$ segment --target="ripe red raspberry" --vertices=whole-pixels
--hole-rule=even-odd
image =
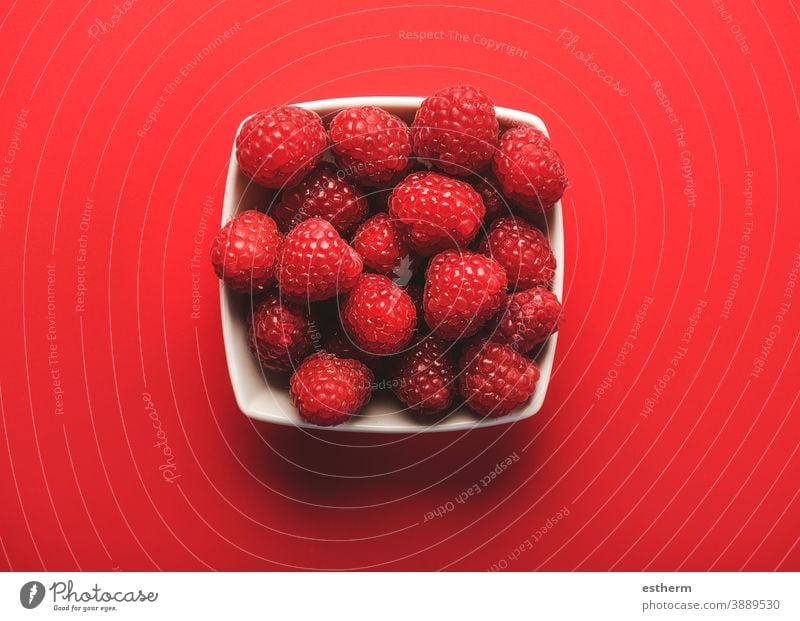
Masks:
[[[357,360],[340,358],[327,352],[320,352],[305,359],[292,376],[290,380],[290,396],[303,419],[317,425],[332,426],[345,422],[360,410],[370,399],[372,391],[373,374],[367,366]]]
[[[495,315],[507,299],[507,280],[504,268],[492,258],[466,251],[448,250],[434,257],[428,267],[423,299],[425,321],[433,332],[442,338],[452,340],[472,336]]]
[[[380,212],[388,212],[388,204],[390,195],[394,188],[393,186],[378,188],[371,188],[368,193],[368,200],[370,205],[371,213],[376,214]],[[405,178],[412,174],[420,172],[429,172],[429,169],[417,161],[410,166],[401,177],[401,179]]]
[[[389,199],[389,214],[405,229],[411,248],[421,256],[430,256],[444,249],[465,247],[476,236],[485,215],[485,209],[480,195],[467,183],[433,172],[412,173],[395,187]]]
[[[467,176],[485,169],[490,162],[498,143],[499,127],[493,101],[479,89],[466,85],[446,88],[425,99],[418,110],[412,125],[413,148],[415,155],[429,160],[434,166],[452,175]]]
[[[527,402],[534,393],[539,376],[538,366],[507,345],[490,341],[481,340],[466,347],[460,359],[459,389],[468,406],[478,414],[494,418],[506,415],[516,408]]]
[[[452,345],[434,337],[426,337],[411,349],[400,356],[393,367],[390,379],[390,386],[397,398],[407,406],[423,415],[434,415],[447,410],[452,404],[457,391],[457,376],[456,369],[450,349]]]
[[[373,106],[358,106],[343,110],[334,117],[330,124],[329,131],[334,155],[339,166],[360,185],[368,187],[379,187],[391,185],[404,175],[409,166],[409,157],[411,153],[410,131],[406,123],[396,116],[380,108]]]
[[[272,293],[266,298],[257,303],[250,318],[249,325],[249,340],[251,349],[263,366],[269,370],[283,371],[295,368],[312,351],[312,338],[308,315],[298,306],[281,299],[277,293]]]
[[[309,218],[298,225],[286,236],[277,276],[280,289],[283,295],[313,302],[327,299],[348,291],[355,285],[362,271],[362,262],[360,257],[339,235],[329,222],[320,218]]]
[[[413,302],[406,292],[386,277],[375,274],[363,274],[356,285],[347,297],[341,313],[342,326],[356,345],[369,354],[386,355],[397,353],[407,346],[413,336],[417,321],[416,312]]]
[[[236,156],[242,171],[258,183],[269,188],[288,187],[297,183],[314,168],[327,146],[327,137],[319,114],[294,106],[279,106],[256,113],[245,122],[236,138]]]
[[[505,268],[508,277],[509,285],[512,289],[523,290],[536,286],[547,286],[552,282],[556,266],[556,261],[547,239],[539,229],[518,218],[509,217],[496,220],[479,246],[479,252],[495,259]]]
[[[485,209],[484,225],[488,225],[498,217],[511,215],[510,203],[501,195],[499,182],[490,174],[485,175],[476,175],[467,179],[471,186],[478,192],[482,199]]]
[[[277,230],[276,223],[269,217],[255,210],[247,210],[235,217],[220,230],[212,242],[210,256],[215,273],[228,287],[239,293],[260,293],[267,289],[275,280],[275,274],[283,238]]]
[[[516,127],[508,130],[502,135],[499,147],[493,157],[493,170],[499,182],[503,194],[526,214],[535,215],[549,210],[563,195],[568,183],[560,156],[552,147],[549,139],[540,131],[532,127]]]
[[[509,344],[512,348],[521,353],[527,353],[557,330],[560,321],[562,307],[555,294],[543,287],[536,287],[525,291],[518,292],[510,296],[507,306],[501,315],[496,328],[490,336],[493,341]]]
[[[368,203],[363,194],[352,184],[331,164],[326,162],[321,164],[311,172],[297,185],[284,191],[279,202],[269,212],[284,232],[288,232],[298,224],[311,217],[319,217],[329,221],[340,235],[350,235],[366,217],[368,212]]]
[[[352,241],[352,246],[362,257],[365,267],[375,272],[392,278],[397,284],[404,285],[410,279],[414,265],[414,258],[404,233],[398,222],[385,213],[380,212],[363,223],[356,232]]]

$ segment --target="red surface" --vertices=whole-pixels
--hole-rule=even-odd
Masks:
[[[262,2],[137,2],[95,41],[88,33],[96,19],[112,22],[110,2],[6,2],[0,7],[1,151],[15,148],[1,179],[3,271],[11,285],[2,304],[2,432],[0,436],[0,567],[21,570],[365,568],[607,570],[799,570],[800,410],[798,406],[800,291],[784,298],[799,251],[797,158],[800,19],[791,2],[726,1],[724,14],[711,2],[558,3],[496,2],[393,8],[389,2],[281,3],[268,9]],[[218,222],[231,140],[240,118],[267,105],[336,96],[372,94],[423,94],[462,80],[484,87],[498,104],[536,112],[546,121],[573,183],[565,199],[567,319],[561,331],[554,375],[544,410],[524,423],[472,433],[406,437],[316,433],[253,423],[237,411],[227,375],[220,326],[217,282],[207,262],[210,234]],[[398,31],[459,30],[468,40],[404,40]],[[174,457],[174,470],[158,470],[165,463],[147,407],[153,408]],[[471,41],[475,33],[526,49],[513,57]],[[683,356],[672,363],[699,299],[706,302]],[[630,352],[625,344],[641,303],[653,298]],[[681,153],[686,150],[697,199],[686,198]],[[748,233],[744,191],[748,169],[752,174],[752,232]],[[778,326],[758,378],[751,373],[774,324]],[[657,79],[674,107],[675,124],[658,102]],[[652,409],[645,403],[669,368],[674,370]],[[229,27],[237,31],[206,54],[203,49]],[[484,487],[480,481],[511,455],[508,465]],[[56,412],[53,380],[63,389],[63,412]],[[199,293],[199,319],[191,318],[193,282]],[[618,84],[607,86],[593,71],[592,61]],[[596,393],[611,368],[617,374],[602,396]],[[724,305],[732,284],[739,284],[728,314]],[[85,284],[85,308],[77,308],[80,282]]]

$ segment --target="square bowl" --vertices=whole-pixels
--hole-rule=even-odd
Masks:
[[[272,423],[316,429],[321,428],[301,420],[290,399],[286,375],[263,371],[248,347],[247,318],[250,307],[250,298],[236,294],[221,284],[221,315],[225,352],[234,395],[241,411],[251,418]],[[529,401],[506,416],[497,418],[480,418],[463,405],[443,417],[430,422],[424,421],[404,409],[401,403],[383,391],[376,392],[370,402],[360,414],[344,424],[326,429],[341,431],[384,433],[410,433],[465,430],[512,423],[531,416],[541,409],[551,376],[558,333],[550,336],[535,358],[540,370],[540,378],[534,394]],[[249,209],[263,209],[267,203],[268,191],[250,180],[240,169],[236,159],[234,147],[231,155],[223,203],[222,218],[223,225],[240,212]],[[409,97],[376,96],[343,98],[313,101],[293,105],[317,112],[326,123],[338,111],[352,106],[371,105],[381,107],[410,123],[423,98]],[[557,262],[552,289],[561,301],[564,275],[562,210],[560,200],[546,215],[546,232]],[[512,109],[495,107],[502,130],[514,124],[533,126],[547,134],[545,124],[536,115]]]

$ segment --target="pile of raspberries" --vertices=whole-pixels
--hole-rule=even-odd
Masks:
[[[251,349],[264,370],[287,374],[291,399],[303,420],[325,426],[342,424],[365,407],[375,389],[389,388],[414,416],[441,416],[465,404],[479,416],[500,417],[529,401],[540,375],[534,359],[541,343],[558,328],[562,304],[550,290],[556,265],[554,255],[542,230],[543,216],[561,197],[568,183],[560,157],[544,134],[531,126],[513,126],[501,132],[493,101],[478,88],[462,85],[443,89],[422,102],[411,125],[378,106],[358,106],[339,111],[326,126],[317,113],[293,106],[278,106],[255,114],[244,123],[235,143],[239,168],[253,181],[274,191],[264,211],[246,210],[225,225],[212,242],[211,259],[215,272],[231,290],[253,297],[248,332]]]

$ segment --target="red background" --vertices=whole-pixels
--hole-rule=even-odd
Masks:
[[[95,41],[88,33],[96,19],[111,22],[112,2],[3,2],[0,12],[1,148],[8,174],[2,185],[2,270],[9,284],[1,307],[0,567],[18,570],[231,570],[297,568],[631,570],[799,570],[798,394],[800,294],[785,297],[798,247],[798,103],[795,88],[800,70],[800,18],[790,2],[726,1],[726,15],[713,2],[460,2],[398,7],[390,2],[137,2]],[[567,165],[572,186],[565,197],[567,318],[558,343],[555,372],[543,411],[521,424],[467,433],[401,437],[307,432],[252,422],[237,411],[227,374],[220,325],[217,281],[205,262],[212,233],[200,237],[203,203],[210,196],[210,229],[217,227],[232,136],[243,116],[269,105],[337,96],[380,94],[424,94],[457,81],[479,84],[500,104],[541,115]],[[142,393],[149,393],[175,459],[177,479],[168,484]],[[681,148],[651,83],[660,81],[686,134],[687,148]],[[614,367],[643,299],[654,299],[624,365]],[[164,100],[151,128],[137,135],[166,85],[198,54],[201,58]],[[459,30],[468,40],[405,41],[398,31]],[[463,504],[455,499],[515,452],[519,459]],[[707,302],[682,360],[671,363],[698,300]],[[750,374],[784,302],[788,304],[758,378]],[[514,58],[472,41],[476,34],[528,50]],[[743,192],[747,170],[752,171],[752,236],[742,241],[748,219]],[[671,366],[675,371],[648,416],[641,416],[655,385]],[[81,244],[85,246],[85,309],[77,310]],[[594,68],[614,76],[630,93],[624,97],[602,82]],[[193,273],[199,273],[200,319],[191,319]],[[689,168],[698,199],[688,206],[682,162]],[[565,27],[580,38],[569,50],[556,38]],[[57,412],[52,383],[57,371],[64,411]],[[611,368],[617,374],[604,396],[595,392]],[[232,26],[236,31],[215,49],[202,49]],[[93,202],[86,232],[80,229],[87,197]],[[728,318],[722,304],[738,282]],[[203,253],[200,269],[190,265],[195,247]],[[749,250],[737,268],[741,244]]]

